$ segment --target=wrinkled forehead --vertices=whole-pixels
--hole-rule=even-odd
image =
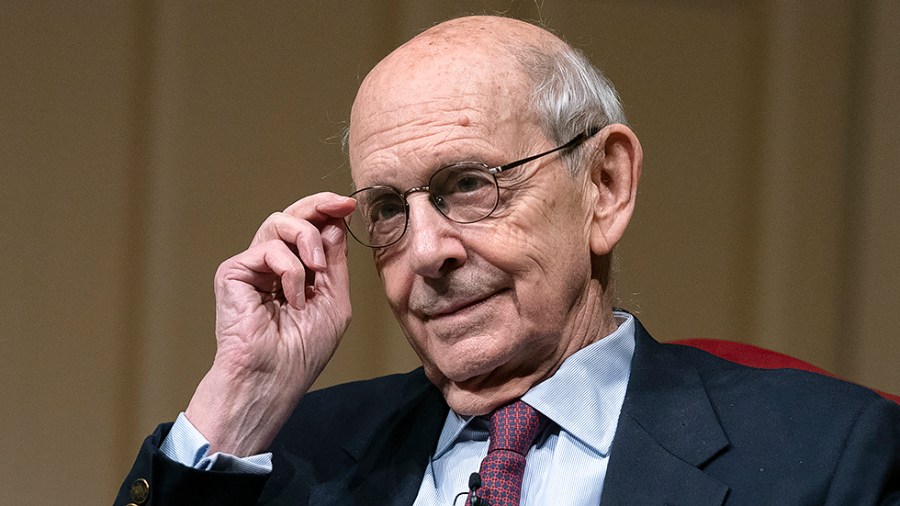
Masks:
[[[378,65],[362,83],[353,107],[349,137],[349,150],[351,170],[356,184],[371,184],[373,179],[371,172],[377,168],[380,175],[388,174],[402,159],[404,167],[416,166],[433,167],[457,161],[452,158],[469,156],[464,150],[487,149],[491,139],[509,137],[515,129],[535,122],[527,101],[529,82],[520,65],[505,51],[468,42],[455,45],[443,40],[431,43],[408,45],[400,48]]]

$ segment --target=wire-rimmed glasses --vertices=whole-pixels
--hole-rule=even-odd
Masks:
[[[372,186],[355,191],[349,196],[357,200],[356,210],[344,220],[351,235],[360,243],[371,248],[383,248],[398,242],[407,231],[409,219],[409,205],[406,197],[415,192],[428,192],[431,205],[447,219],[461,224],[472,223],[485,219],[493,213],[499,203],[499,187],[496,174],[525,164],[558,151],[575,148],[600,130],[593,128],[580,133],[564,144],[550,150],[499,166],[491,167],[483,163],[465,162],[442,167],[432,175],[427,185],[402,191],[390,186]]]

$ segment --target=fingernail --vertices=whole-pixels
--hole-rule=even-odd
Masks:
[[[326,262],[324,252],[321,248],[315,248],[313,251],[313,261],[317,267],[322,268],[326,267]]]

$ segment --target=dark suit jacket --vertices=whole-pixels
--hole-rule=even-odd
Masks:
[[[632,372],[612,448],[602,499],[603,505],[657,505],[777,504],[781,505],[900,504],[900,407],[865,389],[814,374],[791,370],[757,370],[727,362],[692,348],[656,343],[638,322]],[[157,449],[171,426],[165,424],[146,440],[114,504],[123,506],[130,501],[129,486],[142,477],[151,485],[147,504],[159,505],[411,505],[419,488],[428,458],[435,446],[448,408],[440,394],[418,369],[410,373],[347,384],[307,394],[272,446],[274,472],[268,477],[191,470],[166,459]]]

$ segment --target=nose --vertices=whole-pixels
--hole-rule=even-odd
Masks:
[[[409,217],[406,252],[410,266],[415,273],[425,278],[439,278],[463,265],[468,257],[459,233],[459,225],[443,216],[432,204],[427,193],[423,192],[408,197],[409,209]]]

